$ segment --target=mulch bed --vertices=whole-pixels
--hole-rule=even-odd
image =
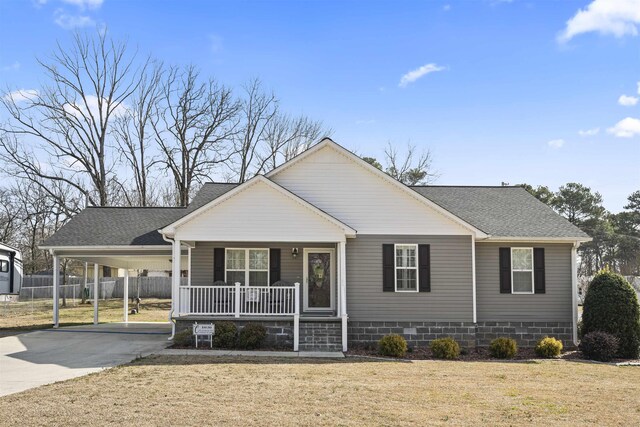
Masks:
[[[457,361],[464,361],[468,362],[473,361],[522,361],[540,360],[541,358],[536,355],[533,348],[519,348],[516,356],[512,359],[497,359],[490,356],[488,348],[477,348],[463,351]],[[411,349],[402,360],[442,360],[433,357],[429,348],[422,348],[417,348]],[[381,357],[377,350],[360,347],[351,349],[345,353],[348,356]],[[586,362],[592,362],[584,357],[580,351],[576,350],[571,350],[562,353],[560,356],[550,360],[588,361]],[[634,364],[639,364],[640,360],[615,359],[607,364],[625,363]]]

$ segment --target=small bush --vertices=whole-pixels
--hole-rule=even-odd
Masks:
[[[595,331],[602,331],[616,336],[619,340],[619,344],[617,356],[624,358],[636,358],[640,356],[640,305],[635,291],[625,278],[617,274],[605,270],[595,276],[589,286],[584,300],[581,332],[584,336]]]
[[[563,346],[562,342],[552,337],[543,337],[537,344],[535,348],[535,353],[540,357],[547,358],[551,358],[559,356],[562,352]]]
[[[434,339],[430,344],[430,348],[432,353],[435,358],[452,360],[457,359],[460,355],[460,347],[458,343],[454,339],[450,337]]]
[[[176,333],[173,338],[174,345],[185,347],[191,346],[193,343],[193,337],[191,329],[186,329]]]
[[[491,342],[489,347],[490,355],[495,358],[504,359],[509,359],[515,357],[517,350],[517,342],[513,339],[504,337],[500,337],[495,339]]]
[[[408,348],[406,340],[401,336],[397,334],[388,334],[379,340],[378,346],[380,354],[385,356],[398,357],[403,357],[406,353]]]
[[[232,348],[235,346],[237,337],[237,329],[236,325],[232,322],[228,321],[215,322],[215,334],[213,338],[213,346],[221,348]]]
[[[262,325],[258,323],[247,323],[242,329],[239,334],[238,339],[238,347],[245,349],[254,349],[259,348],[263,345],[266,338],[267,334],[266,328]]]
[[[618,351],[620,342],[618,338],[613,335],[606,332],[598,331],[587,333],[582,339],[579,347],[585,357],[589,359],[606,362],[612,360],[616,355]]]

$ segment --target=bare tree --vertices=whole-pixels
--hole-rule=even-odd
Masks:
[[[133,192],[124,189],[123,193],[126,199],[126,203],[131,206],[148,206],[153,204],[154,194],[150,187],[152,179],[152,170],[158,159],[148,153],[153,141],[153,133],[152,122],[157,120],[156,114],[161,94],[160,88],[162,76],[162,66],[155,62],[142,77],[138,88],[124,113],[116,117],[115,122],[114,134],[120,151],[120,157],[133,175]],[[129,195],[134,194],[133,200]]]
[[[385,151],[385,162],[386,166],[385,170],[390,176],[407,185],[428,184],[432,183],[439,177],[439,173],[433,170],[432,163],[432,153],[428,150],[417,153],[415,146],[408,144],[405,152],[400,154],[395,146],[390,141]]]
[[[274,93],[264,91],[260,79],[253,79],[244,86],[244,92],[240,111],[242,122],[241,131],[234,140],[234,155],[231,164],[236,175],[236,181],[242,183],[262,169],[268,158],[261,161],[261,148],[266,144],[266,138],[268,134],[268,129],[273,129],[273,123],[279,115],[279,102]]]
[[[190,199],[194,183],[206,180],[216,166],[228,160],[230,155],[228,143],[237,131],[237,115],[239,106],[232,96],[231,90],[210,79],[204,83],[200,81],[198,72],[195,67],[191,66],[183,70],[173,67],[167,72],[162,91],[162,105],[158,114],[158,120],[152,123],[156,140],[162,154],[159,161],[166,166],[172,175],[177,194],[177,205],[186,206]]]
[[[281,112],[278,98],[271,92],[264,91],[260,79],[254,79],[244,86],[244,97],[241,101],[241,131],[234,140],[234,154],[229,164],[232,169],[232,178],[238,182],[243,182],[255,175],[263,173],[292,158],[318,141],[321,136],[327,136],[332,132],[324,127],[322,122],[313,120],[305,116],[293,117]]]
[[[126,101],[139,85],[140,70],[134,68],[135,55],[128,55],[126,43],[119,43],[107,38],[106,31],[90,38],[76,34],[71,48],[67,49],[59,45],[49,61],[39,61],[48,82],[39,91],[21,91],[4,94],[0,101],[9,116],[9,123],[1,129],[20,138],[20,143],[10,147],[9,153],[1,155],[12,167],[12,171],[18,176],[46,186],[53,182],[65,183],[84,195],[90,204],[104,206],[108,205],[108,182],[114,175],[115,161],[109,150],[107,140],[110,132],[112,119],[126,110]],[[38,160],[46,156],[51,168],[43,168]],[[25,147],[30,144],[36,145],[33,151]]]
[[[0,242],[11,242],[15,240],[19,232],[21,224],[20,217],[15,192],[11,189],[0,188]]]

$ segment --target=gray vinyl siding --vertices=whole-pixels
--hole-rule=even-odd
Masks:
[[[302,283],[303,267],[303,250],[305,247],[314,248],[335,248],[335,244],[309,243],[279,243],[275,242],[259,243],[208,242],[196,242],[196,246],[191,251],[191,286],[209,286],[213,284],[213,251],[215,247],[232,248],[281,248],[281,280],[286,281],[291,283],[298,282]],[[291,252],[293,247],[297,247],[299,251],[297,258],[293,259]]]
[[[444,321],[467,322],[472,321],[472,273],[471,236],[409,236],[387,235],[359,235],[354,239],[348,239],[346,247],[347,285],[347,307],[349,319],[355,321]],[[403,293],[383,292],[382,273],[382,245],[386,243],[411,243],[431,245],[431,292]]]
[[[571,266],[571,244],[540,244],[476,243],[476,249],[477,313],[479,322],[494,321],[535,321],[548,322],[572,321]],[[521,295],[505,294],[500,294],[499,275],[499,247],[541,247],[545,249],[545,268],[546,288],[544,294]]]

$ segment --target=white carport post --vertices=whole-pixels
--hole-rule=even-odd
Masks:
[[[94,322],[93,320],[94,325],[97,325],[99,320],[98,309],[99,289],[99,266],[96,262],[94,265],[94,290],[93,294],[94,304]]]
[[[172,316],[177,317],[179,314],[179,289],[180,285],[181,263],[181,244],[180,240],[176,239],[173,241],[172,254],[172,311],[171,309]],[[173,323],[174,332],[175,335],[175,323]]]
[[[338,243],[338,247],[339,263],[338,261],[339,271],[338,275],[339,277],[340,302],[339,306],[342,325],[342,350],[346,352],[348,348],[347,337],[348,322],[346,291],[346,240]]]
[[[128,324],[128,312],[129,308],[128,303],[128,299],[129,277],[129,272],[128,268],[124,269],[123,291],[123,295],[124,317],[124,322]]]
[[[53,327],[58,329],[59,325],[59,292],[60,280],[59,276],[60,272],[60,261],[58,256],[54,254],[53,257],[53,313]]]

